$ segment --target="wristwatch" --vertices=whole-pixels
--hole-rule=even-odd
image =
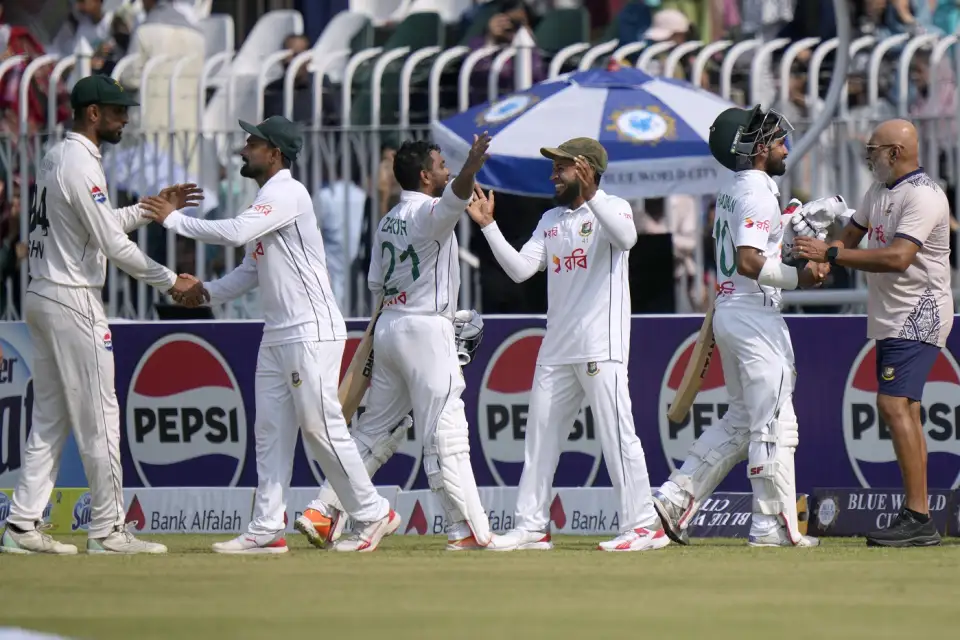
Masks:
[[[827,249],[825,253],[827,261],[830,265],[834,265],[839,253],[839,247],[833,246]]]

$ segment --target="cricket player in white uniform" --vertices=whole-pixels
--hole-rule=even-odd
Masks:
[[[212,304],[233,300],[259,285],[262,297],[265,323],[256,372],[256,448],[258,479],[253,518],[245,535],[212,546],[217,553],[250,554],[287,552],[284,517],[298,430],[302,428],[304,440],[357,525],[351,535],[337,542],[336,551],[370,552],[399,527],[400,519],[374,487],[347,428],[337,394],[341,361],[347,332],[329,282],[324,249],[311,198],[306,188],[293,178],[289,168],[303,146],[298,126],[279,115],[255,125],[240,121],[241,126],[249,135],[242,153],[241,175],[257,180],[260,189],[252,205],[233,219],[210,221],[184,216],[158,197],[145,200],[141,206],[150,211],[153,218],[183,236],[211,244],[247,247],[243,263],[223,278],[203,284]]]
[[[707,428],[693,445],[684,463],[654,495],[654,502],[665,529],[673,540],[685,543],[685,530],[697,509],[735,465],[745,458],[754,496],[749,545],[754,546],[818,546],[818,539],[801,535],[798,526],[794,455],[799,433],[792,398],[795,381],[794,354],[788,329],[781,315],[781,290],[812,287],[822,282],[829,270],[812,263],[800,268],[783,264],[781,251],[784,229],[774,177],[785,174],[788,151],[783,143],[792,129],[784,117],[774,111],[764,113],[759,106],[752,109],[731,108],[719,115],[711,128],[709,143],[712,154],[723,165],[735,172],[718,195],[713,236],[716,244],[717,288],[713,329],[730,398],[727,412],[718,423]]]
[[[594,411],[604,457],[619,504],[620,534],[613,540],[599,543],[603,551],[642,551],[662,548],[669,544],[653,508],[645,455],[634,425],[627,376],[629,352],[631,302],[628,279],[628,256],[638,237],[629,203],[599,190],[600,177],[607,165],[607,153],[599,141],[578,137],[555,148],[541,148],[541,154],[552,160],[558,207],[546,211],[529,241],[518,252],[506,241],[493,218],[493,193],[487,198],[478,189],[478,202],[467,209],[473,219],[480,225],[494,255],[506,273],[518,284],[546,268],[548,279],[547,330],[537,359],[526,430],[524,466],[519,485],[515,529],[497,538],[488,548],[500,551],[523,549],[543,550],[552,549],[549,517],[552,483],[563,440],[567,438],[585,397]]]
[[[99,74],[78,80],[70,94],[74,117],[73,131],[44,154],[30,198],[29,270],[31,278],[25,301],[24,315],[34,348],[33,374],[35,401],[32,425],[0,550],[9,553],[77,554],[77,547],[52,540],[41,521],[58,473],[63,446],[72,429],[91,489],[91,516],[86,551],[92,554],[166,553],[166,546],[136,539],[126,528],[119,443],[119,411],[114,384],[113,344],[102,301],[107,259],[112,260],[120,269],[166,293],[183,293],[199,297],[200,283],[190,277],[180,277],[143,254],[126,235],[144,224],[138,205],[114,210],[109,204],[99,145],[118,143],[128,119],[127,109],[138,104],[115,81]],[[160,197],[173,199],[180,207],[196,205],[196,191],[165,189]]]
[[[459,251],[454,229],[473,193],[475,176],[486,160],[490,137],[485,134],[476,138],[462,169],[452,183],[439,147],[426,141],[404,142],[394,158],[394,174],[402,189],[400,203],[380,220],[368,275],[370,291],[382,297],[382,311],[374,330],[374,360],[365,413],[358,417],[353,433],[371,476],[396,450],[408,423],[400,422],[412,409],[415,423],[423,426],[424,466],[430,488],[435,492],[446,514],[447,551],[475,550],[487,546],[492,540],[487,513],[482,506],[470,462],[468,425],[461,396],[464,385],[455,337],[455,316],[460,284]],[[339,513],[336,487],[327,482],[296,524],[298,529],[317,547],[328,543],[335,534]]]

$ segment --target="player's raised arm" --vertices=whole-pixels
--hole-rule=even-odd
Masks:
[[[479,187],[475,187],[476,197],[467,208],[468,214],[480,227],[497,261],[511,279],[518,283],[525,281],[546,267],[546,252],[543,240],[542,221],[538,225],[531,238],[518,252],[505,238],[493,218],[495,198],[492,190],[487,197]]]
[[[578,156],[574,159],[577,179],[586,204],[600,223],[600,229],[614,247],[621,251],[629,251],[636,243],[638,235],[628,203],[619,198],[611,198],[597,197],[598,183],[595,170],[583,156]]]
[[[244,257],[242,262],[230,272],[221,278],[208,282],[203,285],[209,296],[209,304],[212,306],[231,301],[247,293],[258,286],[258,274],[255,261],[249,254]]]
[[[96,182],[100,176],[88,175],[72,167],[57,172],[64,195],[73,206],[83,225],[90,234],[92,239],[108,258],[116,263],[121,269],[135,278],[166,292],[177,284],[177,276],[171,270],[149,258],[128,238],[112,208],[106,194],[106,189]]]
[[[444,237],[453,231],[473,193],[476,175],[489,157],[487,153],[491,139],[485,131],[481,136],[476,136],[461,171],[445,188],[439,200],[424,206],[428,209],[424,215],[419,215],[415,222],[426,234],[435,237]],[[441,163],[446,163],[441,158]]]

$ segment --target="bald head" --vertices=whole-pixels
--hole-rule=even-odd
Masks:
[[[888,184],[918,169],[919,146],[917,130],[911,122],[901,119],[893,119],[881,123],[873,132],[867,146],[867,160],[871,170],[877,180]]]

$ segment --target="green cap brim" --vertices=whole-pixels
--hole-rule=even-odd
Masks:
[[[267,141],[269,142],[269,138],[255,125],[245,121],[239,120],[240,127],[249,134]]]
[[[562,159],[567,160],[575,160],[575,156],[569,153],[563,151],[558,148],[545,147],[540,149],[541,155],[549,159],[554,160]]]
[[[140,106],[140,103],[136,100],[128,93],[124,92],[121,97],[100,102],[101,104],[121,106],[132,107]]]

